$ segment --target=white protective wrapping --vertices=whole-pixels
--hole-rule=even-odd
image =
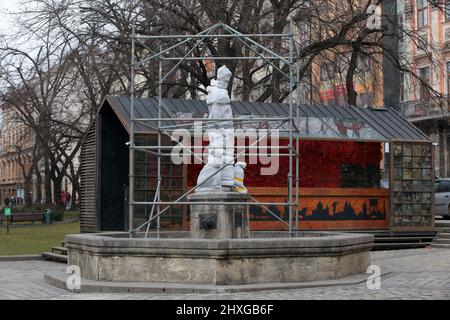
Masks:
[[[201,172],[198,177],[197,181],[197,185],[203,183],[201,187],[196,190],[210,190],[219,189],[220,185],[220,175],[218,174],[213,175],[213,173],[219,170],[221,166],[214,166],[210,164],[206,164],[202,169]],[[208,180],[205,182],[203,181]],[[210,177],[209,179],[207,178]]]
[[[235,166],[234,167],[234,191],[242,193],[247,193],[247,189],[244,184],[244,171],[246,167],[246,163],[244,162],[236,162]]]
[[[227,89],[228,83],[231,77],[231,73],[226,66],[222,66],[218,71],[217,80],[211,80],[211,86],[207,86],[208,95],[206,100],[209,110],[209,119],[224,119],[227,121],[216,121],[208,122],[208,136],[209,140],[207,164],[200,173],[197,180],[197,186],[207,179],[215,170],[219,170],[222,166],[227,165],[216,176],[217,178],[210,179],[197,189],[197,191],[216,189],[220,189],[222,187],[233,188],[234,184],[234,137],[233,116]]]

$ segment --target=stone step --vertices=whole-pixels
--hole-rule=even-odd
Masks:
[[[44,260],[51,260],[51,261],[67,263],[68,256],[52,252],[43,252],[42,251],[41,256]]]
[[[436,237],[432,236],[409,236],[411,237],[405,236],[400,236],[396,237],[375,237],[374,239],[375,243],[394,242],[394,241],[403,242],[413,242],[415,243],[420,242],[430,242]]]
[[[450,244],[450,239],[442,238],[436,238],[433,242],[433,243],[444,244]]]
[[[439,248],[446,249],[450,249],[450,244],[433,243],[432,243],[431,246],[433,248]]]
[[[440,234],[450,233],[450,228],[446,228],[440,229],[442,228],[437,228],[435,229],[436,233],[436,237],[439,233]]]
[[[437,220],[439,221],[435,221],[435,226],[439,228],[442,227],[446,228],[450,228],[450,220]]]
[[[55,253],[65,255],[67,255],[67,250],[68,252],[67,248],[63,247],[52,247],[52,252]]]
[[[448,232],[440,232],[438,233],[436,238],[439,238],[450,239],[450,233]]]
[[[439,226],[435,225],[436,230],[442,230],[440,229],[450,230],[450,226]]]
[[[387,249],[397,249],[418,248],[422,248],[430,245],[431,242],[393,242],[389,243],[385,242],[387,243],[374,243],[374,250]]]

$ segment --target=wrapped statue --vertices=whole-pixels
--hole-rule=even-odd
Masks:
[[[228,84],[232,74],[225,65],[218,69],[217,79],[211,81],[211,85],[207,87],[208,96],[206,101],[209,111],[209,119],[215,119],[207,122],[208,134],[209,142],[207,163],[201,171],[197,180],[197,185],[203,184],[195,190],[196,192],[218,190],[233,191],[235,186],[234,151],[234,138],[233,115],[230,103],[230,98],[227,90]],[[216,174],[213,173],[221,170]],[[225,166],[222,170],[219,169]]]

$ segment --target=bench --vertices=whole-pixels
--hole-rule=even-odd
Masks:
[[[29,222],[33,223],[36,221],[41,221],[43,224],[43,219],[44,215],[41,213],[13,213],[9,218],[4,216],[2,218],[0,221],[1,224],[3,224],[3,220],[8,221],[10,221],[10,223],[17,222]]]

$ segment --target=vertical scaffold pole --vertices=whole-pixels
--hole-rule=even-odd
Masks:
[[[135,118],[134,119],[135,89],[135,48],[135,26],[133,22],[132,28],[131,51],[131,61],[130,84],[130,130],[129,153],[129,223],[129,232],[131,238],[134,228],[134,180],[135,170],[134,166],[135,150],[134,124]]]
[[[157,182],[160,187],[162,182],[161,175],[161,122],[162,112],[161,114],[162,104],[162,60],[160,56],[159,63],[159,70],[158,93],[159,97],[158,102],[158,151],[157,167],[158,175]],[[158,203],[156,208],[157,210],[156,215],[157,213],[157,238],[160,238],[160,203],[161,199],[160,195],[161,195],[160,188],[158,188],[156,192],[157,192],[157,199]],[[160,52],[162,51],[162,47],[160,47]]]
[[[296,100],[296,155],[296,193],[295,197],[296,201],[296,231],[299,232],[299,195],[300,175],[300,169],[299,165],[300,157],[300,144],[299,140],[300,132],[299,109],[300,100],[299,87],[299,68],[297,65],[296,72],[296,93],[297,91]]]
[[[292,19],[289,22],[289,59],[289,96],[289,159],[289,163],[288,186],[288,196],[289,218],[289,236],[292,237],[293,236],[293,232],[292,228],[293,224],[293,200],[292,196],[293,178],[293,141],[293,99],[292,95],[293,87],[293,69],[292,71],[293,63],[293,40]]]
[[[287,78],[289,77],[289,117],[283,118],[283,123],[289,120],[289,146],[288,201],[282,204],[289,207],[289,236],[294,236],[294,206],[297,206],[296,221],[298,220],[298,189],[295,200],[293,194],[293,155],[294,151],[293,132],[295,126],[294,103],[293,90],[295,81],[294,70],[294,58],[293,53],[295,45],[292,21],[289,21],[289,34],[242,34],[226,25],[218,24],[204,31],[192,36],[186,35],[137,36],[135,26],[132,26],[132,40],[130,92],[131,105],[130,116],[130,132],[129,195],[129,224],[130,236],[142,227],[147,226],[146,237],[150,223],[153,219],[157,219],[157,237],[160,237],[160,216],[173,205],[179,202],[186,195],[193,190],[190,190],[182,196],[172,202],[161,202],[161,195],[162,180],[161,171],[163,151],[162,140],[162,135],[168,134],[161,129],[162,121],[163,95],[162,86],[168,76],[178,66],[180,62],[188,58],[194,60],[204,60],[206,57],[188,57],[190,51],[183,57],[163,57],[164,53],[176,48],[192,39],[199,38],[214,38],[209,33],[220,27],[224,28],[233,34],[227,35],[221,34],[216,37],[228,36],[240,40],[245,39],[244,43],[262,59]],[[158,130],[157,174],[158,186],[152,202],[135,202],[135,152],[137,148],[135,144],[135,121],[157,121]],[[135,116],[136,83],[135,76],[136,68],[146,62],[153,60],[155,58],[159,58],[158,109],[158,118],[140,118]],[[186,39],[164,50],[160,48],[160,52],[140,61],[136,57],[135,52],[136,40],[144,38],[178,38],[178,37]],[[251,39],[252,36],[283,37],[287,36],[290,41],[289,46],[290,54],[288,58],[281,56],[255,41]],[[149,220],[137,228],[134,228],[135,204],[142,205],[153,204]],[[181,60],[163,77],[162,59]],[[273,58],[289,65],[289,75],[269,60]],[[223,59],[247,59],[256,57],[223,57]],[[266,58],[263,53],[259,53],[255,48],[260,49],[269,54]],[[211,56],[212,60],[220,57]],[[143,123],[154,129],[156,127]],[[298,181],[298,173],[297,169],[296,181]],[[157,210],[155,217],[152,213]],[[297,158],[296,167],[299,161]],[[297,119],[299,114],[297,109]],[[251,45],[247,44],[247,40]],[[257,203],[259,202],[252,198]]]

